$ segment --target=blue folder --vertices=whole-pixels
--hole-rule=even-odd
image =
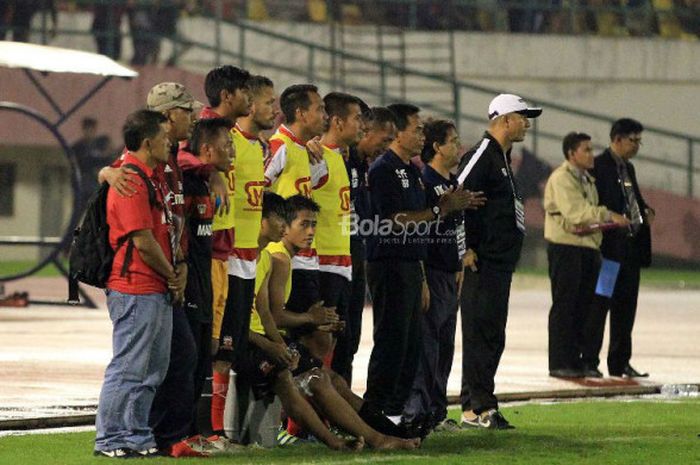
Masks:
[[[595,292],[598,295],[606,297],[612,297],[620,267],[620,263],[603,258],[599,274]]]

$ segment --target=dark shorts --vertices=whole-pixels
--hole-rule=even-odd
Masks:
[[[254,297],[255,279],[243,279],[229,274],[229,285],[228,292],[219,341],[219,349],[214,359],[236,364],[238,360],[245,355],[248,344],[248,332],[250,325],[250,318]]]
[[[290,296],[285,306],[287,310],[297,313],[302,313],[307,312],[312,305],[320,300],[320,272],[317,270],[292,270],[292,288]],[[293,339],[297,339],[302,336],[311,333],[315,330],[315,326],[311,325],[302,326],[294,329],[290,332]]]
[[[236,367],[237,374],[245,379],[245,383],[250,386],[256,400],[274,395],[273,388],[274,382],[277,376],[282,370],[275,363],[270,356],[257,346],[253,344],[250,344],[239,360]]]

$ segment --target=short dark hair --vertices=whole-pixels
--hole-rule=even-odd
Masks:
[[[591,136],[585,133],[571,132],[563,138],[562,148],[565,159],[568,159],[568,152],[572,150],[574,151],[577,150],[581,143],[585,141],[589,141],[592,139]]]
[[[414,105],[406,103],[397,103],[395,104],[388,105],[388,109],[392,111],[395,116],[395,122],[398,130],[401,131],[405,130],[408,125],[409,121],[409,117],[417,114],[420,112],[420,108]]]
[[[295,122],[296,110],[300,109],[304,110],[308,109],[311,103],[310,93],[318,93],[318,89],[317,86],[310,84],[296,84],[286,88],[280,97],[280,108],[285,117],[287,123],[291,124]]]
[[[270,218],[271,214],[275,214],[281,218],[286,220],[286,200],[281,196],[272,192],[267,191],[263,193],[262,210],[262,218]]]
[[[433,146],[435,142],[441,145],[447,142],[447,137],[450,129],[457,130],[456,126],[452,121],[440,119],[441,120],[433,120],[426,123],[424,129],[425,141],[423,149],[421,153],[421,160],[427,164],[435,157],[436,152]]]
[[[313,200],[303,195],[297,194],[286,199],[285,212],[285,221],[290,226],[300,211],[306,210],[317,213],[320,211],[320,206]]]
[[[162,113],[149,110],[139,110],[128,115],[122,129],[122,134],[126,148],[130,151],[135,151],[139,150],[144,140],[155,137],[161,129],[161,124],[167,122],[167,118]]]
[[[251,75],[247,70],[230,65],[224,65],[212,69],[206,76],[204,86],[206,95],[209,103],[212,107],[218,107],[221,103],[221,98],[220,96],[222,89],[232,93],[239,89],[246,89],[248,81]]]
[[[629,118],[623,118],[619,119],[613,123],[610,132],[610,141],[614,140],[616,136],[626,136],[630,134],[641,133],[644,129],[643,125],[639,121]]]
[[[397,121],[396,116],[393,111],[386,107],[372,107],[370,110],[370,117],[368,123],[375,125],[383,126],[388,123],[393,123],[391,124],[397,125]]]
[[[247,82],[247,86],[250,92],[251,96],[255,96],[259,94],[264,88],[270,88],[274,87],[273,81],[269,78],[265,76],[261,75],[252,75]]]
[[[229,131],[232,125],[231,120],[224,118],[209,118],[198,120],[194,125],[190,139],[188,143],[189,151],[195,155],[199,155],[202,145],[206,143],[211,144],[219,135],[222,130]]]
[[[362,111],[361,100],[357,97],[346,93],[338,92],[332,92],[323,97],[325,109],[329,119],[334,116],[344,119],[349,115],[349,107],[354,104],[360,106],[360,111]]]

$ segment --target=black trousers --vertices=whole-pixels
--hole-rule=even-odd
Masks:
[[[159,448],[164,448],[193,435],[198,433],[195,420],[195,411],[197,400],[201,395],[206,376],[210,368],[211,323],[206,323],[189,318],[182,306],[173,306],[173,328],[170,360],[166,376],[162,384],[157,388],[149,417],[149,422]]]
[[[361,338],[361,334],[363,315],[366,297],[367,281],[366,276],[365,245],[362,240],[352,240],[352,238],[350,243],[353,269],[352,276],[350,302],[348,312],[348,318],[345,331],[349,339],[350,359],[350,369],[346,378],[350,386],[352,379],[352,364],[354,357],[358,350]]]
[[[320,292],[320,298],[326,307],[336,307],[336,312],[341,320],[346,322],[346,329],[342,332],[336,334],[336,341],[331,366],[333,370],[349,382],[351,370],[352,358],[353,354],[351,350],[351,338],[348,332],[349,309],[351,290],[351,282],[347,279],[339,274],[321,271],[319,274]]]
[[[227,361],[233,364],[234,370],[237,361],[246,354],[250,324],[251,310],[255,295],[255,279],[245,279],[232,275],[228,275],[229,288],[222,323],[220,338],[221,347],[216,357],[219,360]]]
[[[461,297],[461,307],[463,339],[463,367],[461,401],[463,410],[473,410],[477,414],[493,408],[499,408],[495,393],[495,376],[505,345],[505,332],[507,320],[509,296],[513,272],[495,269],[491,263],[481,260],[479,264],[479,270],[475,273],[465,267],[465,277]]]
[[[430,413],[435,421],[443,421],[447,415],[447,384],[454,356],[456,323],[459,295],[456,279],[456,273],[439,270],[435,268],[426,267],[426,276],[430,292],[430,307],[427,313],[422,313],[422,347],[419,365],[410,396],[404,410],[404,418],[414,419]]]
[[[632,351],[632,333],[636,313],[640,279],[640,267],[634,248],[629,245],[624,259],[621,264],[612,297],[595,296],[585,328],[585,340],[583,358],[585,364],[597,367],[600,361],[599,356],[602,345],[606,318],[609,310],[610,316],[610,341],[607,359],[608,370],[611,375],[621,375],[623,370],[630,362]]]
[[[381,260],[368,263],[367,276],[373,302],[374,344],[370,357],[367,381],[367,390],[364,397],[387,415],[401,415],[413,383],[418,363],[421,345],[421,303],[422,273],[419,261]]]
[[[581,369],[584,338],[584,327],[588,319],[601,263],[599,251],[591,248],[549,243],[547,249],[551,287],[552,305],[549,314],[549,370],[568,369]]]

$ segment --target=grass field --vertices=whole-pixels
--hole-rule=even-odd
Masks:
[[[505,415],[518,429],[510,431],[463,430],[455,433],[432,434],[416,452],[376,452],[344,453],[329,451],[324,446],[304,444],[270,450],[256,449],[233,455],[223,455],[205,460],[210,464],[263,464],[267,465],[314,464],[414,464],[421,465],[464,464],[487,465],[496,464],[521,465],[568,464],[626,464],[683,465],[700,464],[700,399],[675,402],[630,401],[602,401],[508,407],[502,409]],[[0,465],[37,464],[108,464],[109,459],[91,457],[94,432],[48,435],[30,435],[0,438]],[[202,459],[177,459],[177,464],[200,463]],[[172,459],[158,458],[147,463],[173,463]],[[456,418],[459,412],[455,410],[451,414]]]

